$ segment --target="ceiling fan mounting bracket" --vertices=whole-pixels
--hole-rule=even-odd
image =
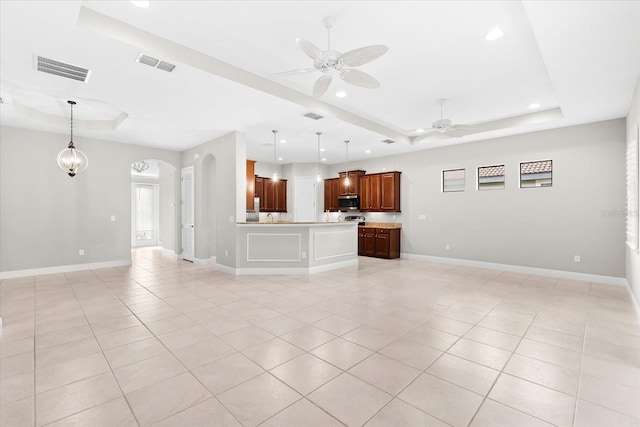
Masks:
[[[334,25],[336,21],[335,17],[328,16],[328,17],[323,18],[322,22],[326,29],[331,29]]]

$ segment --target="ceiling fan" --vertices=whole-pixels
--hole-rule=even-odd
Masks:
[[[318,71],[324,73],[316,81],[313,88],[313,96],[317,98],[322,97],[329,87],[334,76],[337,76],[347,83],[364,88],[377,88],[381,85],[374,77],[362,71],[353,68],[370,62],[380,57],[388,51],[388,47],[384,45],[373,45],[352,50],[343,54],[337,51],[331,50],[330,31],[336,20],[331,17],[323,18],[323,24],[327,30],[328,46],[324,51],[305,39],[298,37],[295,42],[303,52],[314,61],[313,68],[298,69],[275,74],[271,76],[298,75]]]
[[[453,124],[451,120],[444,118],[443,109],[446,99],[438,99],[441,110],[441,115],[440,119],[434,122],[428,132],[411,138],[411,143],[432,142],[448,138],[457,138],[473,134],[486,132],[521,126],[528,126],[547,121],[559,119],[563,117],[562,111],[559,107],[508,117],[477,123],[473,125]]]
[[[429,132],[419,136],[412,141],[415,142],[426,140],[437,140],[450,137],[456,138],[476,133],[483,132],[485,129],[480,125],[473,125],[453,124],[451,120],[444,118],[443,109],[446,99],[439,99],[438,102],[440,104],[441,114],[440,119],[433,122]]]

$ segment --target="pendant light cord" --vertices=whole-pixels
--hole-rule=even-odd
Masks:
[[[67,101],[70,105],[71,110],[70,117],[70,142],[68,146],[68,148],[75,148],[73,142],[73,106],[77,103],[73,101]]]

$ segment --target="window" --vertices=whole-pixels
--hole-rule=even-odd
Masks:
[[[552,187],[552,160],[544,160],[542,161],[526,162],[520,163],[520,188],[543,187]]]
[[[495,165],[491,166],[478,167],[478,190],[484,190],[505,189],[505,165]]]
[[[442,173],[442,192],[451,192],[464,191],[465,183],[465,169],[454,169],[452,170],[444,170]]]

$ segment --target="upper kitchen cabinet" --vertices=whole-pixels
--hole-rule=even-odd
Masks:
[[[250,160],[246,160],[246,182],[247,186],[246,193],[246,211],[254,211],[254,196],[256,196],[255,185],[255,165],[256,161]]]
[[[361,211],[366,212],[400,212],[400,172],[395,171],[376,174],[365,175],[360,181],[360,201]]]
[[[324,179],[324,211],[338,211],[338,197],[340,194],[340,187],[342,182],[340,178],[334,178],[330,179]]]
[[[361,170],[352,170],[354,171],[342,172],[339,173],[340,185],[340,191],[339,195],[360,195],[360,181],[361,177],[365,175],[365,171]],[[347,176],[348,173],[349,181],[348,185],[343,182]]]
[[[255,196],[260,198],[260,212],[287,212],[287,180],[281,179],[274,182],[272,179],[255,176]]]
[[[400,172],[390,172],[381,174],[380,178],[381,196],[381,210],[391,212],[400,212]]]

